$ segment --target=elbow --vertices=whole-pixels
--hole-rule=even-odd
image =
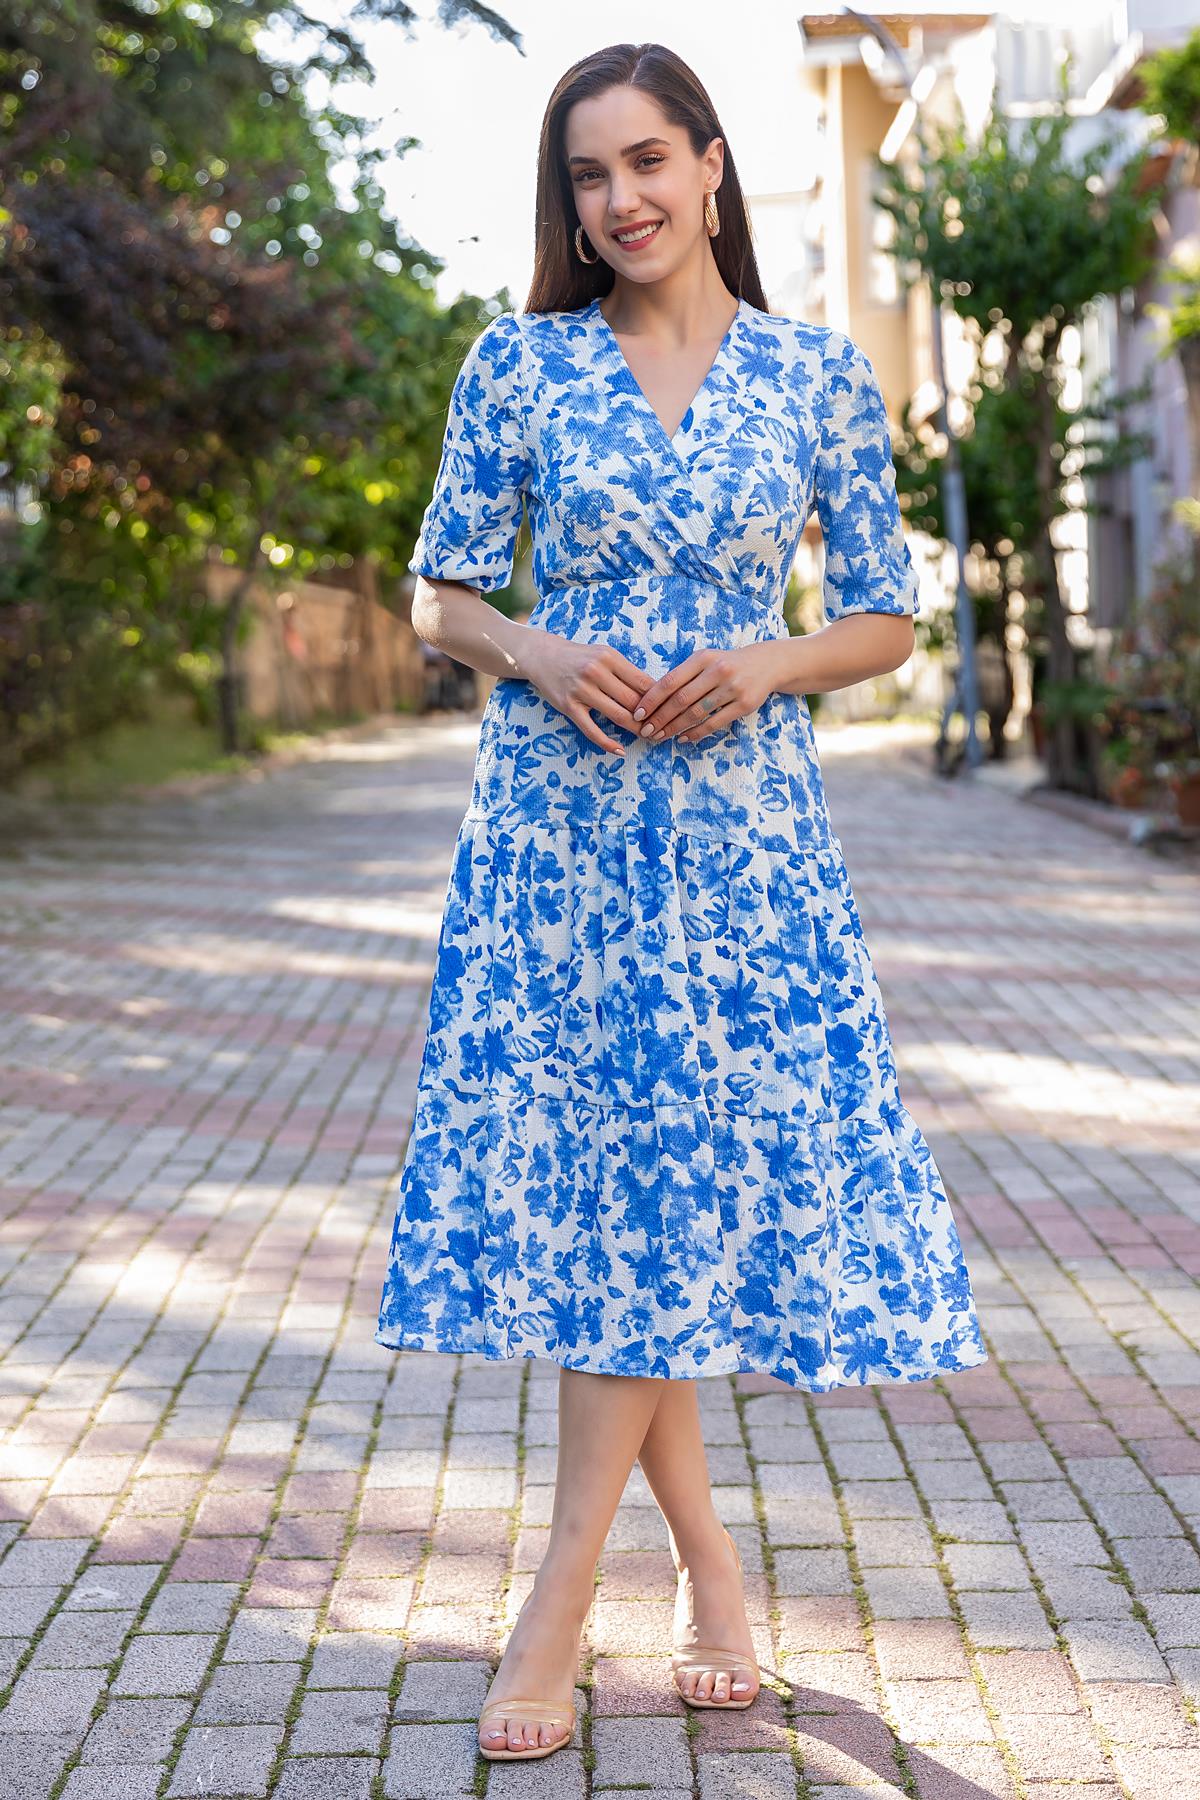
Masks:
[[[911,614],[899,615],[874,615],[882,622],[881,645],[887,659],[879,673],[889,673],[900,669],[910,658],[915,646],[915,623]]]
[[[893,664],[893,669],[899,669],[909,660],[915,647],[915,622],[912,615],[906,615],[898,622],[900,628],[896,634],[900,641],[897,647],[898,660]]]
[[[436,584],[429,581],[424,577],[418,577],[411,608],[410,621],[415,634],[425,643],[434,643],[443,609]]]
[[[443,646],[451,595],[467,595],[476,600],[482,599],[480,593],[465,582],[432,580],[419,575],[410,612],[410,620],[415,634],[425,642],[437,647]]]

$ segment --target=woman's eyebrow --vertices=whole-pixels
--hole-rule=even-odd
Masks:
[[[666,144],[667,140],[655,137],[650,137],[624,148],[619,154],[623,157],[628,157],[652,145],[659,144]],[[581,156],[577,155],[567,158],[569,165],[598,162],[600,158],[593,156]]]

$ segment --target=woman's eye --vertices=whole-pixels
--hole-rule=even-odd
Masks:
[[[645,153],[636,160],[635,167],[647,166],[652,167],[666,159],[662,153]],[[583,182],[603,172],[594,168],[579,171],[575,178],[577,182]]]

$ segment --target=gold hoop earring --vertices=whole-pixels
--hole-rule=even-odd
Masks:
[[[704,221],[709,236],[714,237],[719,234],[720,224],[714,192],[710,191],[705,193],[704,210]]]
[[[595,263],[599,260],[598,253],[594,254],[590,257],[585,255],[582,247],[583,239],[583,230],[582,225],[577,225],[574,238],[576,254],[581,262],[590,265]]]

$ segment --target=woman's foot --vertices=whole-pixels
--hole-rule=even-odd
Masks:
[[[686,1701],[747,1707],[758,1694],[760,1682],[753,1642],[746,1614],[741,1565],[736,1549],[724,1527],[714,1520],[713,1530],[691,1546],[691,1565],[684,1563],[672,1533],[671,1542],[672,1557],[680,1577],[677,1589],[673,1641],[676,1686]]]
[[[478,1738],[481,1751],[493,1753],[560,1746],[572,1736],[575,1680],[577,1676],[580,1639],[594,1590],[589,1586],[586,1596],[564,1592],[564,1585],[545,1573],[543,1565],[511,1631],[503,1656],[485,1699],[484,1713],[495,1704],[494,1712],[481,1720]],[[548,1701],[545,1717],[533,1717],[528,1704],[516,1704],[543,1695]],[[506,1697],[514,1701],[514,1714],[510,1718],[500,1710]]]

